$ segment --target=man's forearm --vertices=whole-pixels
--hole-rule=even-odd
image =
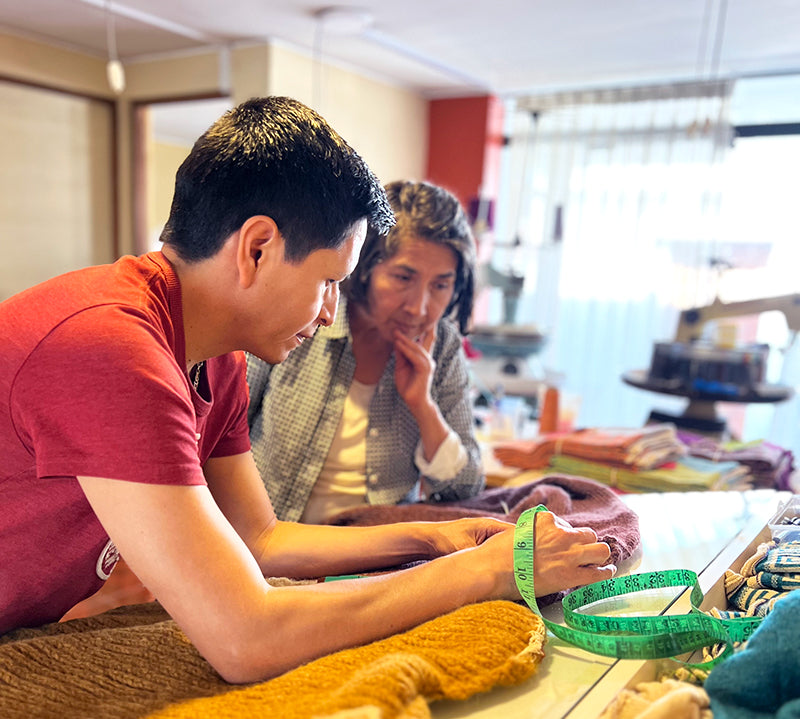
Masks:
[[[308,525],[286,522],[277,522],[272,529],[260,537],[257,558],[265,576],[284,576],[296,578],[311,578],[368,571],[396,566],[409,562],[429,559],[444,553],[434,523],[406,523],[366,527],[343,527]]]
[[[504,598],[510,592],[501,580],[495,562],[489,562],[480,548],[465,550],[401,572],[329,583],[272,588],[263,595],[260,611],[251,615],[236,645],[238,655],[230,657],[215,644],[210,649],[215,660],[214,664],[229,682],[249,682],[272,676],[335,650],[358,645],[397,633],[466,604],[487,599]]]

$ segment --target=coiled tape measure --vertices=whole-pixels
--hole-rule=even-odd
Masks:
[[[724,645],[721,652],[710,660],[698,663],[680,662],[691,668],[708,669],[728,657],[733,651],[733,643],[747,640],[760,622],[760,617],[721,619],[710,616],[699,609],[704,597],[695,572],[685,569],[656,571],[618,577],[594,583],[572,591],[562,601],[565,625],[549,621],[542,616],[535,599],[533,575],[535,514],[547,508],[540,505],[524,511],[516,523],[513,556],[516,585],[527,605],[541,617],[548,630],[557,637],[587,651],[604,656],[626,659],[652,659],[681,656],[705,647]],[[578,610],[596,602],[624,595],[667,587],[691,587],[691,610],[689,614],[668,616],[607,616],[585,613]]]

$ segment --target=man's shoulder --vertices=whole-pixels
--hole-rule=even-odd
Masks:
[[[42,322],[54,324],[86,310],[113,306],[143,309],[162,306],[177,278],[168,267],[156,261],[151,253],[140,257],[123,257],[112,264],[96,265],[72,271],[39,283],[11,297],[0,305],[0,319],[24,315],[40,317]]]

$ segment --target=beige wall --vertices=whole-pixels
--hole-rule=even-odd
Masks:
[[[271,94],[292,96],[318,110],[345,139],[367,162],[382,182],[405,178],[423,180],[427,154],[428,102],[414,93],[364,77],[332,65],[315,68],[311,58],[274,44],[271,48],[270,77]]]
[[[161,247],[158,239],[169,214],[174,186],[175,173],[190,151],[191,147],[153,141],[150,145],[148,156],[147,185],[148,201],[147,205],[148,249],[157,249]]]
[[[232,104],[263,94],[288,95],[317,108],[347,141],[362,155],[382,182],[405,177],[422,179],[427,149],[427,102],[413,93],[383,84],[333,66],[315,68],[311,58],[275,44],[240,47],[221,60],[230,63]],[[178,145],[161,142],[148,131],[147,158],[147,248],[158,247],[157,237],[169,213],[175,171],[190,150],[190,144]],[[129,90],[152,86],[154,69],[146,63],[131,69],[136,81]],[[173,75],[185,74],[190,66],[174,61],[169,69]],[[207,57],[202,57],[207,76],[213,75]],[[187,75],[186,85],[194,84],[197,93],[204,89]],[[365,108],[364,98],[369,98],[369,106]],[[321,87],[314,87],[319,79]]]
[[[110,214],[116,201],[117,214],[117,246],[122,253],[142,250],[134,237],[134,215],[133,108],[136,103],[229,95],[236,102],[255,95],[278,94],[290,95],[313,106],[318,101],[318,109],[371,166],[383,183],[400,177],[423,178],[427,148],[427,101],[410,92],[328,64],[316,69],[311,58],[284,46],[268,44],[221,49],[126,65],[127,88],[119,99],[113,96],[106,83],[104,59],[84,55],[0,32],[0,78],[76,94],[86,103],[116,104],[108,131],[117,139],[111,162],[115,174],[105,191],[91,184],[93,212]],[[15,95],[12,102],[3,101],[4,114],[10,123],[5,126],[5,142],[13,146],[28,138],[19,118],[25,113],[23,96]],[[30,142],[30,155],[24,162],[44,167],[50,160],[46,143]],[[11,251],[10,229],[0,215],[0,248],[7,266]],[[168,185],[171,200],[172,176],[153,178],[148,168],[146,185],[160,188]],[[150,221],[148,210],[138,212],[145,226],[139,234],[146,246]],[[5,162],[0,164],[0,185],[14,182]],[[79,260],[93,261],[114,246],[108,242],[98,255],[74,255]],[[86,151],[91,152],[90,145],[106,142],[102,136],[90,136]],[[98,226],[87,231],[94,237],[102,236],[104,230]],[[175,175],[169,160],[165,171]],[[35,197],[35,185],[26,190]],[[315,78],[323,81],[315,86]]]
[[[318,65],[312,58],[278,43],[237,48],[231,55],[232,97],[235,104],[254,96],[267,94],[291,96],[316,109],[365,160],[383,183],[400,178],[423,179],[427,155],[428,103],[424,98],[410,91],[386,84],[331,64]]]
[[[86,95],[104,97],[113,96],[107,85],[104,61],[98,58],[39,43],[0,31],[0,76],[17,79],[32,84],[58,88],[70,92]]]
[[[0,158],[0,300],[45,279],[83,266],[113,261],[113,171],[112,112],[108,103],[0,81]]]

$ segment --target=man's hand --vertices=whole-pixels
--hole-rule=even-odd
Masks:
[[[509,532],[513,534],[514,525],[506,522],[491,518],[465,518],[451,521],[429,523],[423,526],[430,527],[431,558],[448,554],[464,549],[477,547],[496,534],[503,532]]]
[[[595,531],[587,527],[573,527],[566,521],[549,512],[538,512],[535,518],[534,569],[534,587],[536,596],[544,596],[551,593],[584,585],[613,577],[616,571],[616,566],[606,563],[610,558],[610,546],[604,542],[599,542]]]
[[[617,568],[611,564],[604,564],[610,560],[610,547],[605,542],[599,542],[594,529],[583,527],[573,527],[566,521],[549,512],[538,512],[535,519],[534,562],[534,588],[536,596],[543,596],[556,592],[581,586],[613,577]],[[513,572],[513,531],[499,533],[487,539],[479,551],[496,552],[496,561],[509,568],[503,580],[505,586],[500,589],[500,597],[520,599]]]

